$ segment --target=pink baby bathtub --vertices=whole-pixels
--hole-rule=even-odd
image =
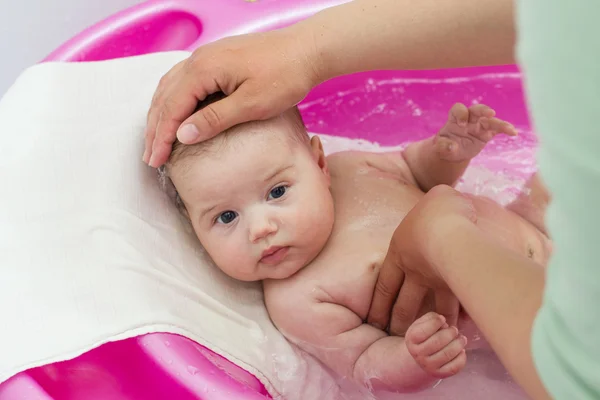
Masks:
[[[499,139],[476,161],[499,173],[523,177],[533,170],[531,152],[536,138],[530,131],[518,69],[514,66],[503,67],[424,71],[376,71],[337,78],[316,88],[300,106],[309,131],[351,138],[362,138],[385,145],[397,144],[429,135],[439,129],[451,105],[458,101],[466,103],[483,102],[494,107],[500,116],[510,120],[522,133],[517,141]],[[219,356],[185,338],[168,334],[151,334],[104,345],[72,360],[29,370],[17,375],[0,386],[0,400],[27,399],[51,400],[90,399],[115,400],[169,399],[186,400],[257,400],[271,398],[255,377]],[[170,50],[191,50],[203,44],[228,35],[278,28],[302,19],[324,8],[344,2],[339,0],[152,0],[123,11],[93,26],[67,42],[43,60],[76,61],[93,61]],[[522,399],[523,394],[497,362],[483,356],[471,358],[471,368],[437,388],[413,397],[421,399]],[[518,162],[508,160],[502,154],[516,155]],[[525,154],[518,154],[523,149],[530,150]]]

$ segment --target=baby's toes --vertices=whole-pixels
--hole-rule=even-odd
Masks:
[[[464,104],[460,103],[455,103],[451,108],[449,112],[449,122],[454,123],[462,127],[466,126],[469,120],[469,110]]]
[[[517,134],[516,128],[511,124],[507,122],[494,117],[495,118],[484,118],[486,117],[480,119],[475,134],[480,140],[487,142],[493,138],[496,134],[503,133],[509,136],[516,136]]]
[[[497,118],[492,118],[490,121],[490,128],[497,133],[503,133],[509,136],[517,136],[518,133],[515,127],[510,123],[506,121],[501,120]]]
[[[483,104],[477,104],[472,106],[468,109],[469,115],[469,123],[476,123],[479,119],[483,117],[490,118],[494,117],[496,113],[492,108]]]
[[[423,365],[425,370],[431,374],[439,378],[445,378],[456,374],[463,368],[466,362],[466,357],[465,348],[467,341],[466,337],[462,335],[459,335],[441,350],[425,359]]]

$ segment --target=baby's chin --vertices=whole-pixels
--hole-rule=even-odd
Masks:
[[[265,280],[281,280],[289,278],[294,275],[303,268],[307,264],[292,262],[287,262],[276,266],[269,266],[259,265],[258,268],[255,268],[253,273],[244,273],[235,268],[222,268],[217,264],[218,268],[232,278],[246,282],[255,282]]]
[[[288,258],[276,265],[254,264],[248,264],[244,267],[240,269],[238,263],[235,268],[219,268],[232,278],[248,282],[266,280],[282,280],[290,278],[295,275],[313,261],[317,257],[320,252],[313,249],[309,251],[305,248],[300,249],[293,246],[289,249]],[[241,271],[253,271],[250,273],[244,273]]]
[[[293,276],[307,265],[307,263],[289,262],[291,263],[285,263],[282,265],[271,267],[269,269],[265,274],[266,275],[264,279],[268,279],[279,280],[287,279]]]

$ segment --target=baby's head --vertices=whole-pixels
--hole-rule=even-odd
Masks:
[[[189,220],[200,242],[218,267],[234,278],[246,281],[287,278],[305,266],[319,254],[330,236],[334,219],[333,200],[329,189],[330,179],[322,146],[318,137],[309,138],[297,108],[293,108],[279,116],[265,121],[256,121],[238,125],[205,142],[187,146],[176,141],[165,169],[177,191],[179,208]]]

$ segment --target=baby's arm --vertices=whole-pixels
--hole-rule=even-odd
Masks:
[[[511,124],[494,117],[495,113],[491,108],[480,104],[468,108],[464,105],[459,103],[451,108],[448,121],[436,136],[409,145],[404,152],[404,157],[414,177],[423,191],[427,191],[436,186],[442,184],[454,186],[468,166],[472,158],[476,156],[497,133],[504,133],[510,136],[514,136],[518,133]]]
[[[280,330],[288,339],[315,356],[326,365],[342,376],[351,378],[360,384],[374,390],[382,390],[398,392],[408,392],[423,389],[438,379],[454,375],[465,365],[466,357],[463,351],[466,339],[458,334],[456,328],[447,326],[441,316],[431,312],[415,322],[408,331],[405,339],[398,336],[389,336],[384,332],[364,323],[355,313],[343,306],[315,299],[310,303],[303,304],[297,301],[287,301],[269,305],[269,311],[274,322]]]

